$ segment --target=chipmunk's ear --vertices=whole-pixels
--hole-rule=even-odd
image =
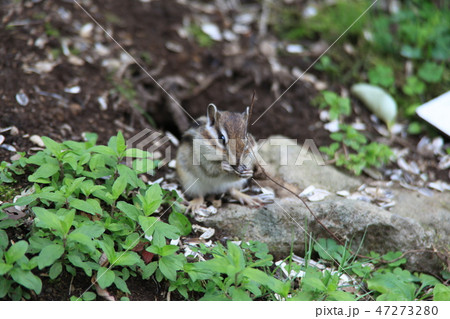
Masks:
[[[246,118],[247,119],[248,119],[250,111],[250,107],[247,107],[244,113],[244,114]]]
[[[245,135],[247,135],[248,124],[250,111],[250,107],[247,107],[244,113],[242,114],[244,114],[245,126]]]
[[[217,107],[213,104],[212,103],[208,105],[207,110],[207,114],[208,126],[213,126],[215,123],[217,118],[217,114],[218,112]]]

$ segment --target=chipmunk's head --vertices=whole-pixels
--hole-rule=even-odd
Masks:
[[[245,162],[246,157],[248,157],[250,151],[249,149],[247,132],[249,113],[249,107],[242,113],[237,112],[219,111],[214,104],[209,104],[207,110],[207,122],[206,127],[209,134],[215,141],[216,147],[224,153],[224,161],[230,165],[232,169],[239,173],[241,173],[247,169]]]

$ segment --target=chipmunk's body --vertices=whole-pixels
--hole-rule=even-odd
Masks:
[[[176,156],[177,168],[177,173],[186,194],[194,198],[190,205],[193,210],[199,208],[203,203],[204,196],[210,194],[220,194],[229,191],[231,195],[241,202],[253,206],[259,206],[262,202],[238,191],[245,185],[245,181],[253,175],[254,162],[251,150],[255,145],[254,138],[247,133],[247,124],[249,113],[248,107],[245,113],[237,113],[222,111],[218,111],[214,104],[209,104],[207,111],[207,116],[197,119],[199,125],[188,130],[184,135]]]

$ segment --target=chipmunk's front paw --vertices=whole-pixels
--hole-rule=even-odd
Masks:
[[[239,201],[240,203],[244,205],[248,205],[250,207],[260,207],[264,205],[264,203],[260,198],[251,196],[243,193],[236,189],[231,189],[230,193],[232,197]]]
[[[232,166],[228,163],[224,161],[222,163],[221,161],[221,166],[223,171],[228,172],[235,172],[235,171]]]
[[[238,172],[240,173],[238,173],[241,178],[247,179],[253,176],[253,170],[249,169],[245,169],[241,171]]]
[[[190,201],[186,211],[187,214],[190,210],[191,211],[194,213],[198,210],[203,207],[206,207],[204,203],[204,198],[202,197],[197,197]]]

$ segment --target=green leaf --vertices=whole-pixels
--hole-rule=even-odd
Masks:
[[[0,229],[0,251],[6,249],[6,248],[9,244],[8,240],[8,236],[6,232],[6,231]]]
[[[61,204],[65,203],[66,199],[66,197],[60,192],[43,192],[36,195],[41,199],[48,200],[57,203],[61,203]]]
[[[305,276],[302,280],[302,285],[307,286],[312,290],[326,291],[327,289],[322,280],[319,278],[312,276]]]
[[[117,135],[116,144],[117,154],[120,155],[126,150],[126,145],[125,140],[121,131],[119,131]]]
[[[111,263],[116,260],[116,253],[114,249],[114,242],[108,237],[104,235],[104,236],[103,240],[99,240],[98,243],[100,246],[100,247],[106,255],[108,259],[109,262]]]
[[[141,150],[141,149],[134,148],[130,148],[126,150],[125,155],[126,157],[137,158],[151,158],[153,157],[152,154],[146,151]]]
[[[419,77],[423,79],[425,81],[431,83],[436,83],[440,81],[442,77],[444,71],[444,67],[443,65],[439,65],[433,62],[425,62],[419,69],[418,73]]]
[[[135,221],[138,221],[140,215],[141,217],[142,215],[142,214],[140,210],[135,206],[130,204],[123,201],[121,201],[117,203],[117,208],[127,215],[126,216]]]
[[[142,270],[142,279],[146,280],[147,279],[151,277],[149,276],[152,276],[156,270],[158,265],[159,264],[155,261],[156,262],[152,262],[147,265],[141,265],[140,267]]]
[[[450,301],[450,287],[444,285],[440,283],[435,285],[433,292],[433,300],[436,301]]]
[[[114,199],[115,199],[119,198],[126,188],[127,184],[127,180],[125,176],[119,176],[114,183],[112,187],[112,195]]]
[[[117,258],[113,263],[113,265],[122,266],[131,266],[137,264],[141,261],[141,259],[138,254],[134,252],[129,251],[122,254],[118,253],[115,255],[118,255]]]
[[[67,238],[68,243],[71,242],[81,243],[82,244],[86,246],[91,252],[95,250],[95,244],[90,237],[80,232],[75,232],[70,233]]]
[[[412,76],[407,78],[405,85],[403,85],[402,89],[405,94],[411,96],[416,95],[423,94],[425,90],[425,84],[416,77]]]
[[[62,271],[62,263],[60,262],[56,262],[50,267],[49,274],[50,279],[52,279],[52,280],[58,277]]]
[[[114,283],[118,289],[126,293],[131,294],[131,293],[128,288],[126,283],[121,277],[117,276],[115,276]]]
[[[58,172],[59,172],[59,166],[50,164],[44,164],[38,168],[34,173],[28,177],[29,182],[33,182],[48,183],[49,181],[44,180],[46,179],[51,176],[52,176]]]
[[[53,213],[43,208],[39,207],[32,207],[33,211],[36,215],[36,217],[40,220],[37,224],[38,227],[53,229],[57,230],[60,234],[60,235],[64,234],[64,230],[61,221],[56,214]]]
[[[227,245],[228,251],[228,256],[227,256],[229,260],[234,266],[236,268],[236,272],[238,272],[242,271],[245,267],[245,260],[242,249],[237,245],[229,241]]]
[[[290,286],[290,282],[283,282],[273,277],[268,275],[264,272],[260,270],[248,267],[243,270],[243,275],[254,281],[271,289],[275,292],[285,297],[289,292]]]
[[[144,231],[147,236],[152,236],[154,231],[156,227],[156,222],[157,224],[158,219],[154,217],[149,217],[139,216],[138,219],[138,221],[143,231]]]
[[[26,241],[22,240],[17,242],[9,248],[9,250],[5,252],[5,259],[7,263],[11,265],[24,256],[28,248],[28,244]]]
[[[168,220],[170,224],[178,228],[181,236],[186,236],[191,233],[192,228],[189,219],[184,215],[180,213],[173,211],[169,216]]]
[[[85,201],[78,199],[74,198],[69,201],[70,208],[71,207],[81,211],[94,215],[99,214],[97,215],[102,215],[102,210],[100,206],[99,202],[94,199],[86,199],[86,201]]]
[[[343,291],[336,290],[329,293],[328,292],[328,296],[327,300],[330,301],[355,301],[355,297],[351,294]]]
[[[99,146],[94,146],[87,150],[90,152],[96,153],[113,156],[116,156],[116,151],[111,148],[107,146],[103,145],[97,145]]]
[[[158,263],[159,265],[159,269],[164,276],[168,279],[172,281],[176,281],[176,274],[177,270],[181,270],[183,267],[183,263],[182,261],[184,256],[182,255],[169,255],[171,256],[167,256],[161,257]]]
[[[394,83],[394,75],[393,71],[391,67],[378,64],[376,67],[369,70],[368,75],[370,83],[374,85],[379,85],[387,88],[392,86]]]
[[[367,281],[369,289],[377,291],[381,293],[381,300],[392,300],[403,301],[414,300],[414,294],[416,289],[414,284],[409,282],[405,282],[391,272],[383,274],[379,273],[375,273],[373,277]]]
[[[58,143],[50,138],[45,136],[41,136],[42,140],[47,148],[48,149],[50,150],[52,154],[59,158],[61,157],[61,153],[63,149],[63,148],[62,144]]]
[[[421,133],[422,129],[422,127],[420,123],[418,122],[411,122],[408,126],[407,131],[409,134],[416,135]]]
[[[166,245],[160,249],[159,253],[161,256],[165,256],[172,255],[177,252],[179,248],[178,246],[170,245]]]
[[[69,232],[69,231],[73,223],[75,215],[75,211],[74,209],[70,210],[64,209],[60,209],[58,212],[58,214],[61,210],[64,212],[63,215],[60,215],[59,218],[61,220],[61,224],[64,236],[65,235]]]
[[[66,197],[70,196],[76,189],[78,189],[85,179],[85,177],[80,177],[73,180],[72,180],[68,186],[66,193]]]
[[[72,251],[72,252],[67,255],[68,260],[75,266],[80,268],[84,270],[87,276],[92,276],[92,267],[87,263],[82,260],[80,256],[77,252]],[[67,267],[69,265],[66,265],[66,269]],[[70,270],[68,269],[67,269],[68,271]]]
[[[35,276],[31,271],[26,271],[19,268],[15,268],[9,272],[14,281],[27,288],[33,290],[37,293],[35,294],[40,294],[42,287],[42,283],[39,277]]]
[[[5,297],[8,292],[9,290],[10,292],[11,283],[12,281],[2,276],[0,276],[0,298],[1,298]]]
[[[90,301],[95,300],[97,296],[94,292],[91,292],[87,291],[89,292],[84,292],[82,296],[82,299],[85,301]]]
[[[147,216],[153,213],[158,209],[162,202],[162,191],[160,185],[156,183],[155,183],[146,191],[144,199],[143,208],[146,216]]]
[[[13,266],[12,264],[6,264],[2,262],[0,262],[0,276],[2,276],[8,272]]]
[[[233,301],[252,301],[252,300],[248,294],[244,290],[237,288],[233,286],[234,287],[230,287],[230,293]]]
[[[115,278],[116,277],[114,272],[104,267],[100,267],[99,271],[98,269],[96,280],[97,278],[97,282],[102,289],[104,289],[108,287],[114,282]]]
[[[39,269],[42,269],[53,264],[57,259],[61,257],[64,252],[64,247],[60,245],[56,244],[52,244],[52,245],[45,247],[39,254],[38,261],[38,265]]]

